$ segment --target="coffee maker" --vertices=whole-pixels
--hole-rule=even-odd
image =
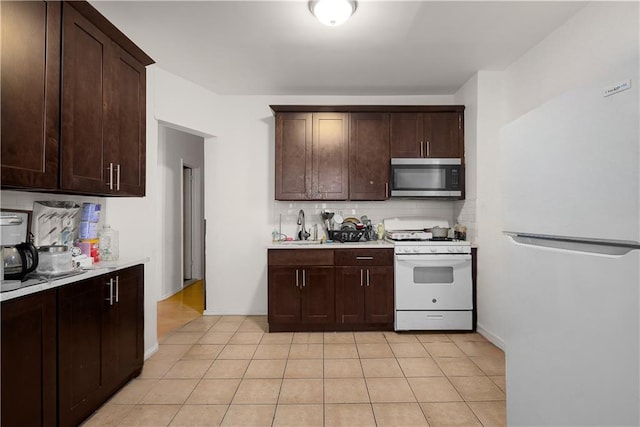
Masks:
[[[3,280],[24,280],[26,275],[35,270],[38,264],[38,253],[37,249],[29,239],[29,228],[28,213],[24,212],[3,212],[0,216],[0,242],[2,247],[3,263]]]

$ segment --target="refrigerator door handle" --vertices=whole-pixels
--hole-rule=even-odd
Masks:
[[[547,235],[528,233],[507,231],[503,231],[503,234],[509,237],[515,242],[520,244],[583,252],[598,254],[619,256],[627,254],[631,251],[640,249],[640,242],[621,240],[594,239],[563,236]]]

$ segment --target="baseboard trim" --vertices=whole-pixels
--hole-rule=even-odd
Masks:
[[[493,344],[498,347],[502,350],[505,351],[505,345],[503,340],[499,337],[485,328],[479,322],[477,325],[477,333],[478,333],[484,337]]]
[[[159,345],[157,341],[156,342],[151,348],[146,350],[144,356],[144,360],[147,360],[154,354],[159,350]]]
[[[221,316],[265,316],[268,314],[266,313],[222,313],[205,309],[203,312],[204,317],[205,316],[214,316],[212,315]]]

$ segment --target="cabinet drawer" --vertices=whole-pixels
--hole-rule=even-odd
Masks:
[[[268,262],[269,266],[320,266],[324,265],[329,266],[333,266],[334,260],[334,251],[325,249],[269,249],[268,254]]]
[[[384,249],[345,249],[335,250],[335,266],[393,266],[393,259],[394,253],[392,248]]]

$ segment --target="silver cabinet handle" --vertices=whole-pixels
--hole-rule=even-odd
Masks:
[[[373,260],[373,256],[356,256],[356,260]]]
[[[305,287],[306,287],[306,270],[303,269],[302,272],[302,286]]]
[[[424,152],[424,141],[420,141],[420,157],[425,157]]]
[[[363,269],[361,269],[360,280],[360,285],[362,288],[363,284]]]
[[[366,271],[366,285],[367,287],[370,286],[370,272],[368,268]]]
[[[430,157],[430,142],[428,139],[426,142],[426,157]]]
[[[113,163],[109,163],[109,167],[107,168],[109,172],[109,182],[108,184],[109,190],[113,190]]]
[[[116,190],[119,191],[120,191],[120,175],[121,177],[120,170],[120,164],[117,164],[116,175]]]
[[[109,286],[109,297],[104,300],[109,301],[109,305],[113,305],[113,279],[110,279],[108,283],[105,284]]]
[[[296,269],[296,287],[299,287],[299,271],[300,270]]]
[[[115,302],[118,303],[119,301],[119,276],[116,276],[115,281]]]
[[[389,184],[387,181],[385,184],[385,197],[388,198],[389,198]]]

